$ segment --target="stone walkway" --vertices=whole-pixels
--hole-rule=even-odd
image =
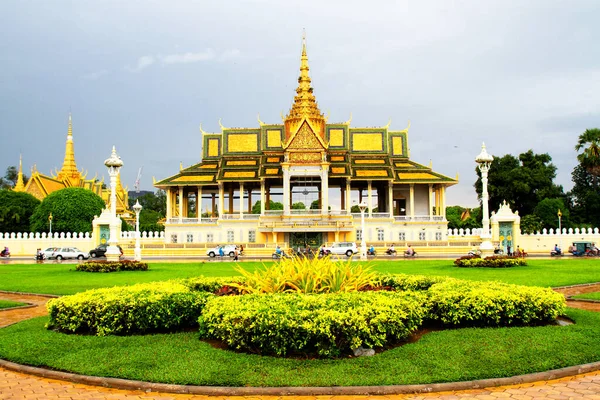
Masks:
[[[282,398],[286,400],[300,399],[313,400],[351,400],[370,399],[375,400],[416,399],[484,399],[488,400],[505,399],[600,399],[600,371],[577,375],[559,379],[483,389],[455,391],[407,395],[335,396],[208,396],[160,393],[115,389],[79,384],[34,376],[11,371],[0,367],[0,399],[184,399],[188,400],[195,399],[257,399],[274,400]],[[0,299],[12,300],[30,303],[36,306],[34,307],[0,311],[0,328],[22,320],[46,314],[45,304],[49,298],[33,295],[10,294],[0,292]],[[600,284],[556,289],[567,296],[580,293],[600,291]],[[587,303],[579,301],[568,301],[569,307],[580,308],[600,312],[600,303]]]

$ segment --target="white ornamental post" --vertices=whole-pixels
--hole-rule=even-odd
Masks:
[[[139,216],[141,211],[143,207],[140,205],[138,200],[136,200],[136,202],[134,206],[133,205],[133,209],[136,215],[136,238],[135,242],[134,259],[136,261],[141,261],[140,235],[139,224]]]
[[[115,146],[113,146],[112,153],[110,157],[105,161],[105,165],[108,169],[110,180],[110,186],[111,190],[110,199],[111,213],[110,236],[108,241],[109,245],[106,252],[107,261],[118,261],[121,253],[118,247],[117,229],[120,222],[116,215],[116,185],[117,179],[120,169],[123,165],[123,162],[116,152]]]
[[[475,161],[477,162],[482,178],[482,212],[483,216],[482,221],[482,232],[480,236],[482,242],[480,246],[481,256],[483,257],[488,256],[493,254],[494,248],[491,241],[491,236],[489,228],[489,205],[488,207],[489,198],[487,184],[488,186],[488,173],[493,160],[493,156],[487,153],[485,145],[483,142],[481,153],[476,157]]]
[[[361,252],[360,257],[361,261],[366,261],[367,259],[367,251],[365,237],[365,217],[364,219],[365,210],[367,209],[367,205],[365,201],[364,200],[359,204],[359,208],[361,213],[361,232],[362,230],[361,239]]]

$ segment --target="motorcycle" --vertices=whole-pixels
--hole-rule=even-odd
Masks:
[[[397,254],[396,250],[392,249],[387,249],[385,253],[388,255],[395,256]]]
[[[560,251],[552,250],[550,254],[552,258],[553,257],[562,257],[564,255],[562,251]]]
[[[367,250],[367,256],[376,256],[376,250],[369,250],[371,249]]]
[[[7,249],[0,251],[0,257],[5,258],[10,258],[10,251],[7,250]]]
[[[290,256],[283,251],[279,252],[278,253],[277,251],[272,254],[272,259],[290,258],[292,257]]]
[[[481,251],[477,249],[473,249],[468,252],[468,256],[479,256],[481,255]]]

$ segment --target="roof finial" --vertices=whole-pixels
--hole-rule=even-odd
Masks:
[[[72,122],[72,116],[70,111],[69,113],[68,128],[65,152],[65,155],[62,168],[57,174],[57,179],[62,180],[69,179],[73,186],[78,186],[81,178],[81,174],[78,170],[76,165],[74,153],[73,135]]]
[[[17,181],[13,190],[19,192],[24,191],[25,186],[24,185],[23,175],[22,170],[22,154],[20,154],[19,168],[18,173]]]

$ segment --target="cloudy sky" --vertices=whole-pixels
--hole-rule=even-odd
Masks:
[[[586,128],[600,127],[600,1],[508,0],[423,1],[285,0],[192,1],[108,0],[87,1],[4,0],[0,2],[0,133],[2,148],[0,170],[17,163],[21,152],[27,173],[34,163],[43,174],[62,166],[69,110],[73,117],[76,162],[79,168],[109,180],[104,163],[114,143],[125,164],[122,170],[123,184],[133,187],[139,168],[143,167],[141,189],[152,190],[152,176],[158,180],[177,173],[181,161],[185,167],[201,160],[200,122],[205,131],[219,132],[219,118],[226,127],[258,127],[257,113],[265,123],[281,123],[280,114],[289,111],[297,82],[302,31],[306,30],[311,79],[322,112],[330,112],[330,122],[346,121],[352,112],[354,127],[383,126],[392,118],[391,129],[404,129],[410,119],[409,145],[412,159],[426,165],[432,160],[434,170],[452,177],[459,173],[460,184],[448,190],[447,205],[476,205],[474,160],[484,140],[492,155],[518,154],[532,148],[536,153],[549,153],[558,169],[558,183],[570,190],[572,170],[576,163],[575,140]]]

